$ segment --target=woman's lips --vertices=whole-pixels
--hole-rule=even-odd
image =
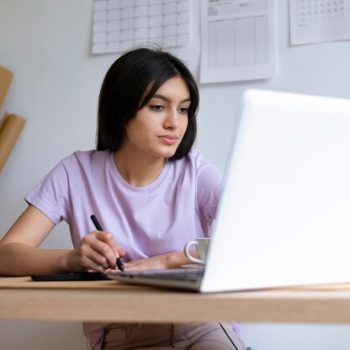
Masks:
[[[164,136],[160,136],[160,139],[163,144],[168,145],[173,145],[177,142],[178,138],[174,136],[170,136],[166,135]]]

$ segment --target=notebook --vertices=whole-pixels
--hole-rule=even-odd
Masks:
[[[238,127],[232,138],[232,143],[226,167],[224,188],[221,196],[205,268],[199,269],[185,269],[108,274],[109,278],[129,283],[146,284],[204,292],[238,291],[265,288],[350,282],[349,255],[350,231],[350,101],[339,99],[262,90],[246,90],[243,95]]]

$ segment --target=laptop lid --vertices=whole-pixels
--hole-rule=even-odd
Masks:
[[[249,289],[281,286],[350,282],[349,256],[350,228],[350,101],[338,99],[269,91],[247,90],[243,95],[238,132],[233,142],[227,164],[225,186],[220,203],[205,272],[200,291],[207,292]]]

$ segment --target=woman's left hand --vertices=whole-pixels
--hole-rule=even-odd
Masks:
[[[153,270],[165,269],[178,268],[185,264],[189,263],[189,260],[185,256],[183,252],[172,252],[148,258],[136,260],[126,263],[124,262],[125,270],[129,271],[138,270],[148,270],[155,269]]]

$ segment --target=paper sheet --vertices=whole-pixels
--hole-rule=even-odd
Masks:
[[[119,52],[141,44],[156,44],[165,48],[178,47],[187,45],[189,41],[189,0],[94,0],[93,14],[92,19],[92,53],[97,54]]]
[[[290,14],[290,21],[291,45],[295,45],[306,44],[329,41],[350,39],[350,0],[289,0]]]
[[[210,83],[271,78],[275,70],[275,35],[274,0],[201,0],[202,21],[201,26],[202,45],[200,83]]]

